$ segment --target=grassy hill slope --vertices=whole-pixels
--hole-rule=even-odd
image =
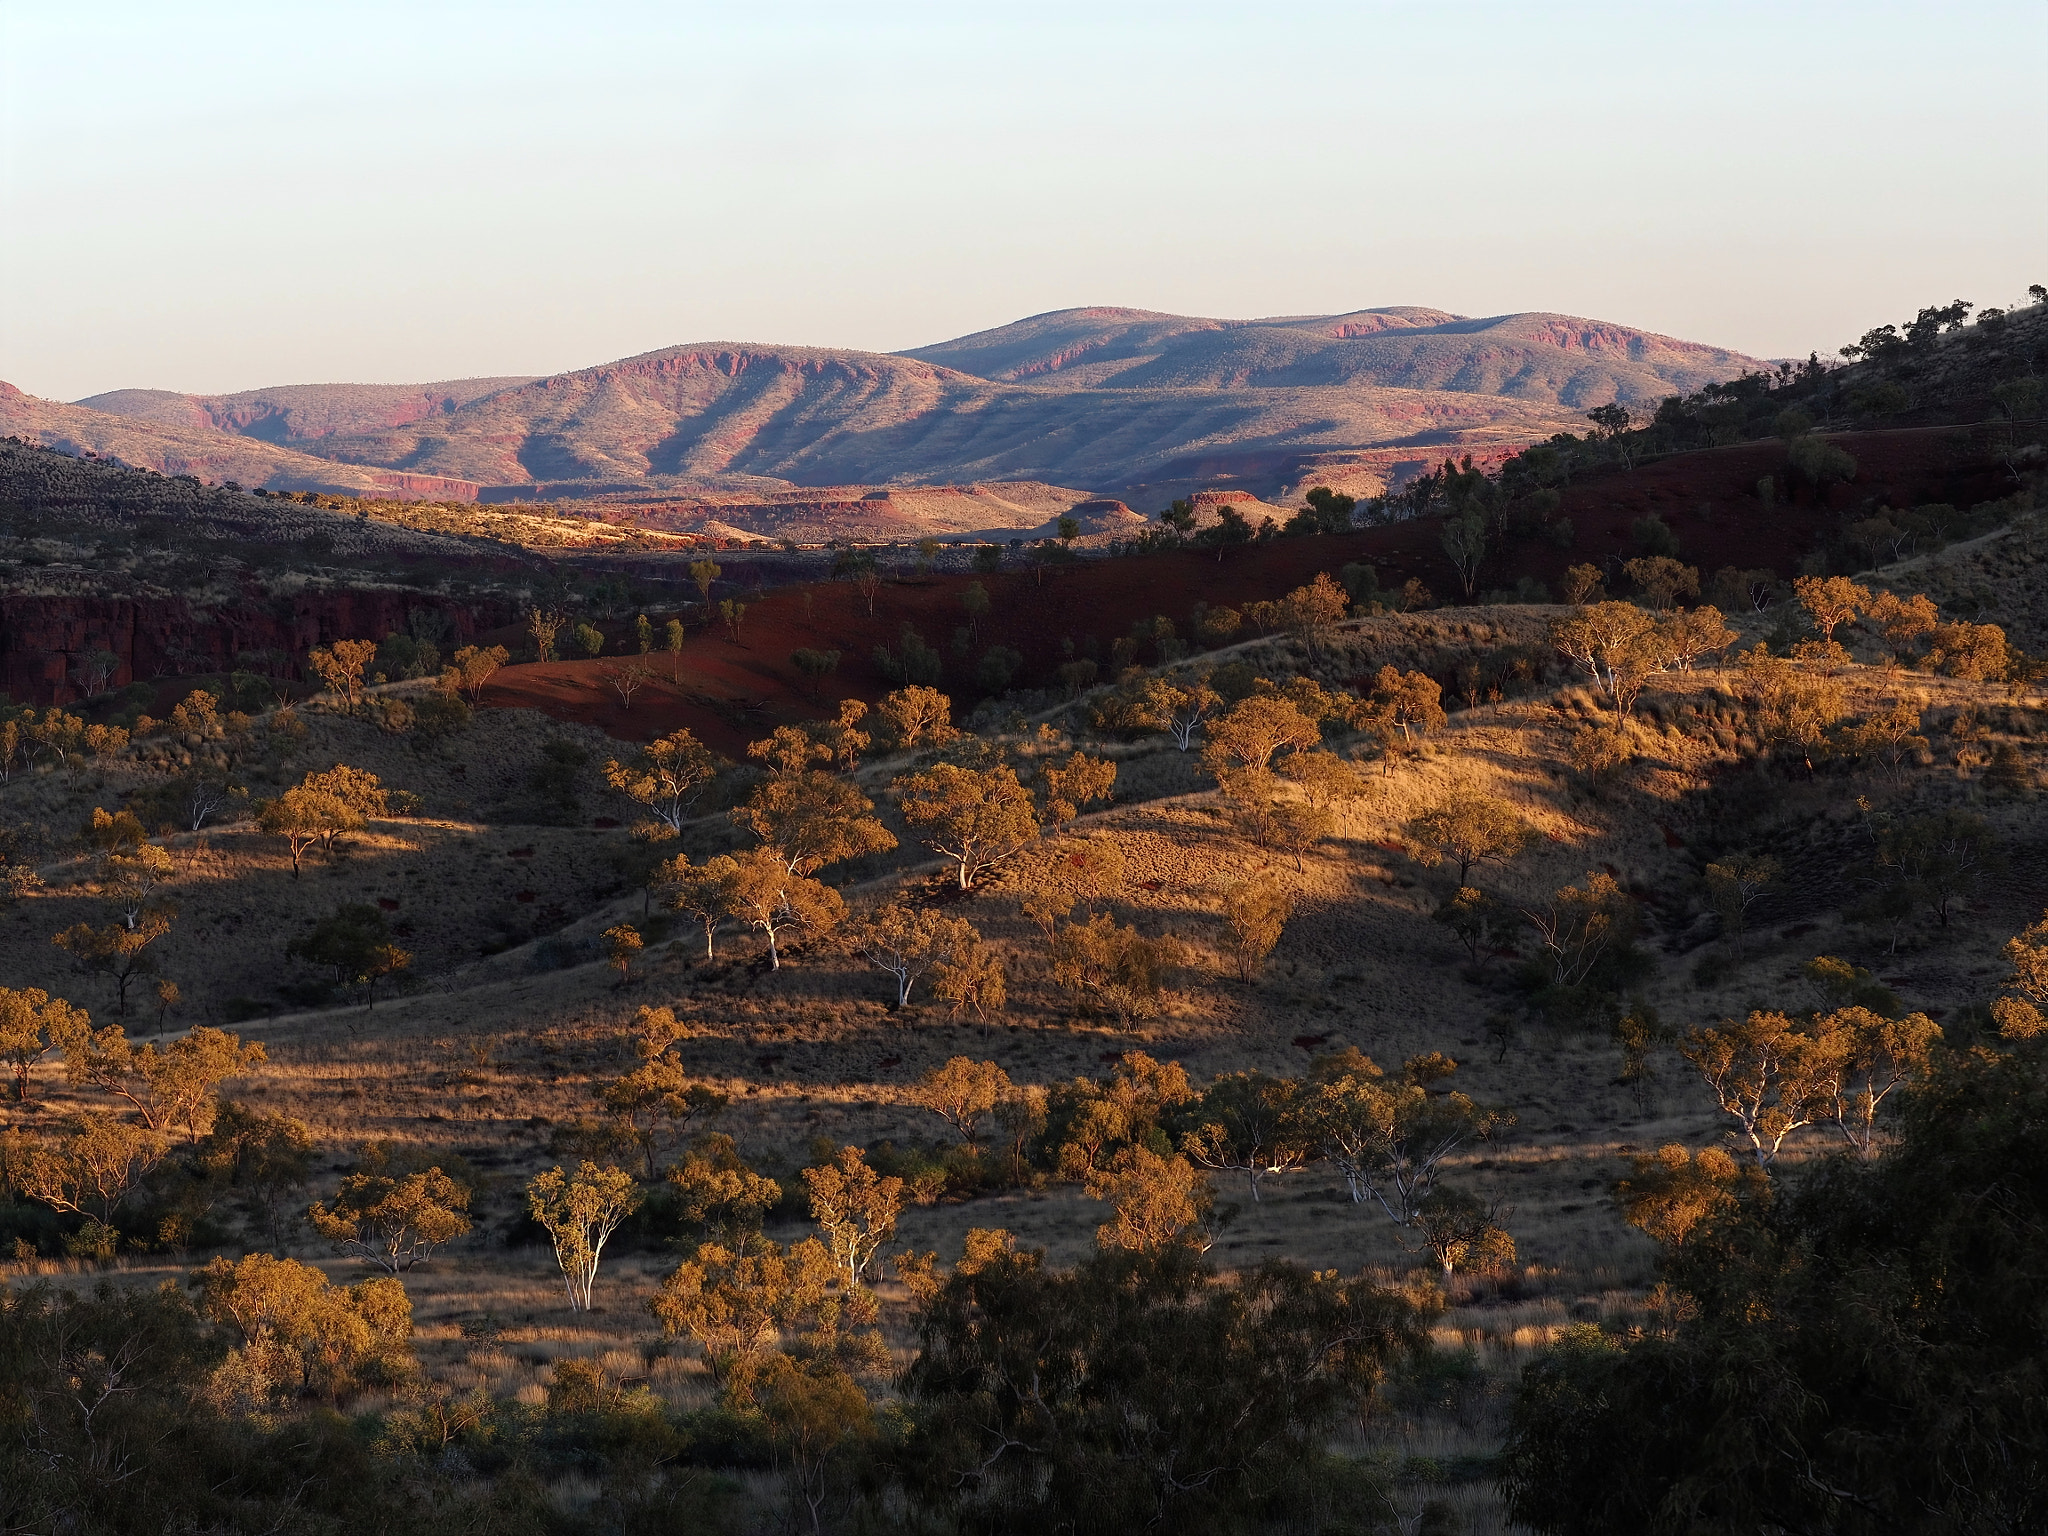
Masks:
[[[506,669],[469,727],[427,742],[327,708],[301,708],[296,732],[268,715],[238,742],[168,740],[83,771],[16,773],[0,803],[42,879],[0,923],[0,970],[115,1018],[109,984],[74,973],[49,936],[106,908],[94,858],[70,839],[95,806],[139,805],[194,760],[235,752],[234,774],[260,796],[342,761],[421,797],[410,813],[376,817],[295,877],[281,843],[242,821],[166,838],[177,917],[158,954],[181,997],[160,1016],[152,991],[127,1021],[138,1038],[218,1023],[265,1044],[270,1059],[228,1086],[237,1101],[304,1122],[318,1146],[305,1201],[329,1196],[362,1142],[383,1141],[475,1179],[477,1234],[407,1276],[423,1390],[484,1393],[541,1409],[576,1369],[598,1368],[677,1413],[711,1403],[717,1387],[692,1345],[661,1341],[645,1306],[691,1233],[653,1206],[607,1249],[596,1313],[567,1314],[551,1256],[523,1223],[525,1179],[578,1153],[604,1087],[636,1067],[632,1021],[641,1006],[672,1007],[684,1028],[671,1053],[689,1079],[729,1096],[712,1125],[792,1191],[819,1147],[862,1146],[878,1166],[948,1178],[944,1198],[906,1213],[895,1245],[956,1259],[968,1229],[1002,1228],[1062,1264],[1086,1254],[1107,1207],[1039,1167],[1017,1181],[960,1179],[958,1138],[916,1100],[918,1079],[954,1056],[996,1062],[1016,1083],[1058,1092],[1136,1050],[1182,1067],[1196,1084],[1245,1069],[1297,1078],[1317,1054],[1354,1047],[1389,1067],[1425,1051],[1456,1059],[1455,1086],[1514,1117],[1494,1140],[1458,1149],[1447,1174],[1497,1211],[1516,1242],[1514,1260],[1452,1279],[1430,1359],[1400,1373],[1342,1449],[1379,1459],[1404,1505],[1442,1500],[1473,1536],[1501,1536],[1493,1463],[1507,1384],[1573,1323],[1653,1327],[1671,1317],[1648,1240],[1622,1222],[1608,1192],[1636,1153],[1721,1143],[1727,1122],[1663,1036],[1633,1082],[1604,1018],[1546,1011],[1527,978],[1543,954],[1519,917],[1594,872],[1614,878],[1639,922],[1625,1000],[1672,1032],[1755,1007],[1803,1008],[1822,997],[1802,967],[1817,954],[1848,958],[1967,1046],[2006,970],[1998,946],[2048,905],[2048,850],[2036,795],[2047,737],[2037,691],[1882,665],[1872,636],[1856,632],[1840,673],[1848,722],[1913,702],[1931,749],[1897,770],[1844,754],[1805,771],[1795,753],[1770,754],[1739,670],[1718,664],[1657,677],[1627,732],[1628,762],[1602,782],[1575,768],[1574,737],[1605,714],[1552,660],[1467,703],[1419,751],[1384,756],[1371,738],[1338,732],[1328,744],[1360,777],[1320,843],[1293,855],[1251,836],[1198,763],[1164,736],[1093,728],[1087,698],[979,721],[978,751],[1005,753],[1029,778],[1071,742],[1117,763],[1116,799],[963,895],[942,880],[892,808],[891,785],[926,757],[879,747],[854,775],[903,844],[829,873],[858,915],[895,899],[971,921],[1007,968],[1010,1003],[989,1026],[953,1017],[922,988],[904,1009],[844,932],[795,939],[772,970],[755,938],[726,931],[708,958],[698,931],[649,906],[638,884],[652,855],[601,772],[647,707],[592,721],[574,700],[602,690],[601,662]],[[1190,553],[1001,579],[996,596],[1003,632],[1111,625],[1203,595],[1246,602],[1348,553],[1355,537],[1287,539],[1220,561]],[[1270,1257],[1398,1280],[1423,1262],[1385,1218],[1320,1164],[1269,1178],[1255,1203],[1238,1176],[1215,1180],[1228,1210],[1211,1258],[1239,1273]],[[1540,653],[1547,608],[1497,604],[1351,619],[1319,658],[1283,638],[1248,639],[1199,660],[1339,683],[1388,662],[1441,674],[1476,656]],[[865,639],[852,590],[767,596],[736,644],[702,632],[683,653],[683,679],[727,751],[814,707],[778,683],[785,645]],[[1874,817],[1980,817],[2000,848],[1944,919],[1918,907],[1893,926],[1854,917]],[[1051,891],[1186,948],[1156,1006],[1125,1017],[1061,985],[1025,900]],[[1457,882],[1421,857],[1410,819],[1453,790],[1498,796],[1536,833],[1522,853],[1472,874],[1508,911],[1493,947],[1471,955],[1433,915]],[[415,986],[350,1000],[286,947],[345,902],[377,910],[413,958]],[[1250,875],[1280,885],[1293,907],[1277,946],[1249,981],[1239,978],[1219,908],[1231,884]],[[224,1201],[184,1252],[138,1230],[105,1278],[148,1289],[243,1241]],[[1768,850],[1780,864],[1737,945],[1705,898],[1705,865],[1744,850]],[[53,1136],[91,1096],[48,1063],[6,1123],[33,1140]],[[958,610],[957,581],[885,587],[875,628]],[[723,808],[749,786],[734,774],[680,844],[698,860],[746,842]],[[876,1272],[891,1373],[916,1348],[909,1292]],[[600,934],[627,921],[650,941],[630,983],[602,961]],[[1123,864],[1107,887],[1084,887],[1078,857],[1113,841]],[[312,1231],[293,1223],[284,1250],[353,1279]],[[1837,1144],[1820,1128],[1794,1137],[1780,1168],[1811,1165]],[[799,1195],[768,1215],[768,1235],[786,1243],[809,1233]],[[80,1269],[47,1247],[11,1261],[22,1278]],[[823,697],[869,692],[851,665]],[[1747,644],[1786,615],[1744,616]],[[2026,777],[1984,773],[1994,751]]]

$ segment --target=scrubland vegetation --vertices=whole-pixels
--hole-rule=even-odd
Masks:
[[[699,537],[616,523],[568,512],[548,504],[488,506],[474,503],[349,497],[331,493],[281,492],[278,499],[355,515],[396,527],[501,543],[535,551],[598,550],[602,551],[688,549],[705,541]]]
[[[1492,477],[1452,464],[1431,481],[1432,583],[1354,559],[1277,583],[1356,520],[1357,503],[1312,495],[1290,537],[1169,512],[1153,546],[1205,540],[1241,593],[1229,604],[1147,590],[1159,615],[1040,660],[997,639],[1006,613],[1079,576],[1060,556],[947,587],[956,643],[925,644],[872,559],[844,561],[840,621],[734,590],[704,561],[681,599],[630,619],[534,593],[520,632],[328,637],[293,689],[248,673],[193,679],[156,720],[103,663],[82,705],[11,706],[0,721],[0,1058],[8,1064],[0,1191],[0,1513],[8,1529],[1490,1532],[2022,1530],[2041,1523],[2039,1275],[2048,947],[2043,738],[2038,472],[2017,448],[2009,493],[1972,507],[1836,505],[1818,469],[1784,488],[1815,534],[1805,570],[1701,566],[1654,517],[1615,560],[1573,559],[1552,592],[1531,552],[1558,552],[1564,475],[1629,477],[1628,423],[1608,420],[1576,469],[1529,453]],[[607,729],[516,704],[524,678],[570,678],[617,701]],[[713,665],[751,651],[791,657],[772,706],[713,688]],[[870,617],[897,638],[863,656],[851,626]]]
[[[99,590],[111,581],[118,588],[186,591],[204,588],[240,567],[256,574],[316,573],[325,558],[342,567],[391,562],[394,573],[423,558],[460,559],[466,552],[461,543],[370,518],[362,503],[334,496],[251,495],[236,484],[208,485],[190,475],[164,475],[104,461],[83,460],[10,438],[0,438],[0,487],[4,487],[4,553],[11,592]],[[223,556],[236,560],[224,573],[219,567]]]

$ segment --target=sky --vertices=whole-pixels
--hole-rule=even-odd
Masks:
[[[0,0],[0,379],[58,400],[129,386],[215,393],[297,381],[408,382],[571,369],[689,341],[727,340],[898,350],[1074,305],[1110,305],[1234,318],[1420,304],[1475,315],[1554,309],[1775,357],[1831,350],[1870,327],[1955,298],[2009,305],[2048,277],[2048,4],[2006,3],[1377,4],[885,3],[331,3]]]

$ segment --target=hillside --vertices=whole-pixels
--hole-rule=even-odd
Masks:
[[[1371,386],[1494,395],[1581,410],[1612,401],[1642,405],[1762,366],[1743,354],[1562,314],[1527,313],[1472,320],[1431,309],[1393,308],[1340,315],[1227,321],[1094,308],[1056,312],[904,354],[989,378],[1093,389],[1206,389]]]
[[[308,647],[359,634],[379,636],[421,624],[457,637],[505,622],[515,610],[509,592],[537,575],[541,563],[500,543],[466,539],[108,462],[79,458],[0,437],[0,704],[77,700],[91,657],[112,657],[105,683],[152,698],[184,675],[259,670],[282,681],[299,673]]]
[[[771,629],[804,593],[761,589],[821,574],[829,553],[736,555],[704,544],[981,538],[1001,544],[1050,536],[1063,515],[1080,523],[1079,549],[1099,550],[1148,527],[1127,503],[1041,482],[975,482],[963,486],[731,491],[694,497],[631,493],[558,506],[340,500],[327,509],[0,443],[0,500],[13,508],[0,558],[15,595],[0,622],[7,685],[21,701],[74,698],[65,680],[83,653],[106,645],[139,677],[162,667],[184,646],[212,658],[258,642],[186,633],[190,611],[236,614],[230,627],[272,624],[248,613],[293,592],[292,653],[345,625],[347,587],[454,595],[488,628],[487,606],[520,591],[558,593],[620,637],[619,621],[677,604],[687,564],[709,553],[727,565],[716,595],[741,597]],[[1566,567],[1591,562],[1613,580],[1638,547],[1638,520],[1657,517],[1707,583],[1724,567],[1788,578],[1819,558],[1862,561],[1850,533],[1876,512],[1952,541],[1989,524],[1968,511],[2007,496],[2013,481],[1995,434],[1969,428],[1910,428],[1825,435],[1856,462],[1854,479],[1819,490],[1798,487],[1787,444],[1775,438],[1589,470],[1563,487],[1550,525],[1521,524],[1492,539],[1474,582],[1476,593],[1561,592]],[[1442,518],[1424,515],[1338,535],[1286,539],[1228,552],[1202,547],[1062,568],[1041,585],[1036,562],[1005,549],[991,587],[1007,593],[985,638],[1019,654],[1019,683],[1048,687],[1069,643],[1105,654],[1118,635],[1164,612],[1183,626],[1191,604],[1234,602],[1247,582],[1279,592],[1348,563],[1374,566],[1383,594],[1413,579],[1444,600],[1461,589],[1442,547]],[[1948,606],[2002,622],[2029,651],[2048,640],[2031,550],[2039,535],[1993,536],[1917,579]],[[891,593],[871,619],[847,610],[838,632],[802,642],[848,650],[843,687],[865,673],[867,655],[911,621],[937,646],[959,625],[968,550],[941,552],[936,573],[912,576],[909,557],[883,559]],[[738,695],[799,697],[801,688],[784,655],[709,643],[712,672],[734,667]],[[1224,490],[1194,494],[1196,528],[1209,527],[1226,501],[1251,523],[1287,521],[1288,508]],[[723,715],[709,701],[673,717],[723,741]],[[847,586],[821,588],[819,608],[852,604]],[[577,716],[609,706],[593,689]],[[1929,541],[1915,533],[1900,548],[1924,553]],[[526,641],[509,628],[499,637],[517,652]],[[1339,478],[1324,464],[1306,484]]]
[[[460,540],[246,491],[238,486],[206,485],[194,474],[173,474],[39,447],[0,435],[0,513],[19,532],[50,537],[89,530],[105,556],[120,557],[157,544],[191,553],[193,545],[212,541],[267,548],[309,567],[325,559],[361,566],[392,558],[437,560],[445,564],[476,558],[480,550]],[[490,558],[503,558],[504,550],[486,549]]]
[[[683,345],[545,378],[486,378],[421,385],[298,385],[211,396],[119,389],[67,406],[12,396],[4,424],[32,440],[158,469],[283,488],[462,500],[738,493],[740,502],[794,488],[961,486],[994,481],[1040,481],[1134,502],[1143,512],[1197,489],[1222,487],[1291,498],[1307,482],[1379,491],[1453,449],[1486,457],[1582,424],[1585,408],[1615,400],[1637,405],[1745,372],[1756,360],[1607,323],[1539,313],[1471,320],[1436,309],[1396,307],[1329,316],[1233,321],[1098,308],[1062,311],[900,354],[734,343]]]
[[[121,1186],[96,1225],[23,1189],[0,1199],[5,1278],[217,1304],[192,1276],[210,1261],[337,1292],[367,1274],[307,1212],[335,1206],[350,1174],[433,1169],[461,1187],[468,1214],[442,1246],[383,1285],[409,1309],[374,1370],[231,1376],[255,1351],[226,1329],[173,1401],[186,1413],[263,1415],[252,1434],[378,1436],[362,1477],[454,1478],[501,1501],[469,1528],[499,1530],[522,1477],[582,1499],[604,1479],[729,1487],[731,1520],[627,1529],[767,1530],[783,1505],[767,1431],[729,1407],[719,1333],[648,1310],[728,1241],[786,1254],[828,1211],[805,1177],[842,1158],[904,1183],[883,1256],[828,1292],[874,1342],[836,1365],[850,1412],[929,1413],[936,1394],[905,1371],[931,1343],[916,1254],[964,1275],[1008,1234],[1051,1267],[1084,1263],[1145,1191],[1091,1177],[1144,1144],[1203,1196],[1143,1252],[1201,1244],[1223,1306],[1260,1275],[1280,1275],[1311,1301],[1342,1277],[1419,1330],[1330,1439],[1401,1522],[1242,1527],[1506,1535],[1498,1450],[1520,1373],[1561,1341],[1668,1334],[1692,1309],[1614,1185],[1660,1146],[1744,1149],[1738,1126],[1677,1048],[1690,1028],[1779,1006],[1817,1030],[1829,955],[1885,1018],[1912,1010],[1942,1030],[1942,1071],[2004,1046],[1988,1009],[2007,990],[2005,945],[2048,905],[2039,787],[2047,761],[2039,686],[1956,677],[1853,624],[1831,669],[1835,751],[1807,767],[1732,650],[1655,676],[1625,723],[1548,646],[1549,606],[1508,602],[1343,618],[1314,651],[1288,636],[1233,637],[1175,661],[1155,655],[1160,611],[1271,598],[1342,560],[1432,559],[1426,519],[1403,527],[1202,551],[994,574],[985,639],[1038,643],[1032,668],[1147,621],[1129,676],[977,707],[949,647],[945,684],[967,733],[942,747],[875,734],[807,777],[745,755],[745,744],[883,691],[860,648],[913,622],[941,641],[968,578],[892,579],[870,610],[848,583],[752,595],[738,640],[692,607],[680,656],[637,657],[628,615],[606,620],[609,657],[508,666],[428,732],[429,681],[383,686],[363,711],[306,699],[288,713],[233,678],[236,713],[0,781],[12,904],[0,940],[9,985],[46,988],[141,1048],[193,1054],[209,1025],[266,1051],[218,1065],[194,1126]],[[1299,1107],[1335,1069],[1371,1074],[1349,1051],[1438,1074],[1423,1103],[1449,1118],[1469,1093],[1487,1128],[1453,1121],[1438,1177],[1493,1228],[1440,1267],[1419,1219],[1348,1195],[1333,1134]],[[895,844],[823,862],[839,909],[768,946],[730,913],[707,935],[653,865],[680,850],[699,868],[786,829],[730,815],[794,785],[871,809]],[[1226,715],[1182,747],[1118,700],[1202,672],[1228,691],[1371,688],[1382,664],[1456,681],[1416,740],[1331,717],[1264,784],[1220,783],[1201,749],[1229,736]],[[1115,770],[1109,797],[1068,825],[1032,816],[1026,846],[963,889],[921,846],[902,791],[918,770],[1014,768],[1038,811],[1072,748]],[[592,1310],[571,1311],[528,1181],[586,1158],[611,1161],[643,1202],[605,1247]],[[1838,519],[1823,497],[1770,509],[1733,504],[1767,446],[1698,454],[1732,504],[1679,529],[1686,558],[1792,559]],[[948,1005],[927,973],[901,1002],[872,941],[893,908],[967,927],[1008,988],[986,1022]],[[193,832],[192,786],[219,781],[266,800],[341,763],[402,794],[299,858],[236,797]],[[120,921],[127,865],[74,830],[125,807],[154,834],[156,932],[133,982],[75,966],[53,937]],[[605,765],[682,720],[732,759],[674,837],[653,846]],[[81,1113],[155,1148],[127,1105],[70,1064],[32,1056],[3,1115],[16,1154],[72,1155]],[[2004,854],[1956,876],[1940,908],[1871,855],[1872,840],[1939,826]],[[1201,1139],[1255,1089],[1293,1151],[1256,1184]],[[1463,872],[1431,845],[1436,808],[1475,794],[1513,820],[1514,844]],[[1554,964],[1545,919],[1595,889],[1622,937],[1570,979]],[[231,1135],[260,1115],[300,1152],[270,1187],[226,1164]],[[944,1119],[933,1073],[983,1063],[996,1074],[979,1136]],[[718,1174],[775,1180],[747,1210],[696,1215],[677,1195],[714,1155]],[[1793,1132],[1767,1177],[1788,1193],[1842,1145],[1832,1124]],[[1093,931],[1163,959],[1097,979],[1066,962]],[[1768,854],[1771,877],[1737,915],[1716,897],[1713,865]],[[1854,444],[1873,481],[1920,495],[1901,435]],[[1736,626],[1781,650],[1812,628],[1785,597]],[[1903,707],[1927,748],[1890,761],[1857,734]],[[1273,894],[1280,920],[1250,949],[1229,918],[1246,889]],[[847,653],[813,698],[783,662],[793,646]],[[370,981],[339,944],[360,930],[399,973]],[[1668,463],[1633,476],[1645,501],[1684,493]],[[1571,487],[1583,520],[1637,485]],[[1313,817],[1290,769],[1313,761],[1328,799]],[[1460,928],[1454,901],[1484,892],[1490,927]],[[1876,1135],[1891,1138],[1911,1086],[1883,1104]],[[626,930],[643,944],[623,971],[605,953]],[[1581,749],[1606,736],[1624,753],[1603,771]],[[670,1091],[659,1114],[625,1092],[647,1082]],[[615,679],[652,664],[629,710]],[[1656,1025],[1632,1058],[1627,1020]]]
[[[1377,331],[1449,323],[1460,318],[1445,311],[1406,307],[1361,311],[1349,316],[1236,322],[1114,307],[1084,307],[1049,312],[985,331],[905,351],[903,355],[924,359],[990,380],[1013,382],[1054,377],[1070,388],[1089,387],[1126,369],[1153,361],[1172,348],[1185,348],[1193,339],[1237,329],[1311,328],[1322,326],[1326,335],[1368,335]]]
[[[206,482],[370,496],[438,496],[473,499],[478,489],[473,482],[397,469],[338,462],[216,428],[158,400],[149,415],[125,414],[36,398],[0,381],[0,436],[10,436],[79,457],[91,456],[166,475],[192,475]]]
[[[343,433],[356,433],[400,426],[452,410],[500,389],[530,382],[533,375],[458,380],[416,385],[329,384],[280,386],[221,395],[189,395],[166,390],[121,389],[75,402],[87,408],[167,426],[217,430],[281,445]]]
[[[996,572],[889,570],[871,608],[845,581],[753,589],[736,563],[713,594],[742,596],[749,611],[738,642],[711,627],[694,633],[683,656],[683,686],[657,681],[628,708],[604,687],[604,661],[509,667],[485,696],[638,741],[683,726],[731,754],[774,724],[811,716],[808,686],[791,661],[799,647],[841,652],[830,694],[876,701],[891,686],[870,660],[878,646],[899,647],[906,626],[943,655],[940,684],[963,701],[977,697],[977,656],[993,645],[1016,653],[1012,687],[1058,691],[1061,664],[1087,658],[1109,669],[1119,637],[1153,633],[1163,618],[1185,642],[1197,632],[1201,610],[1277,598],[1324,572],[1371,567],[1379,594],[1389,600],[1412,578],[1442,603],[1455,602],[1459,581],[1442,549],[1443,518],[1430,515],[1349,533],[1280,539],[1223,552],[1196,547],[1042,568],[1006,554]],[[1596,475],[1566,489],[1560,508],[1576,530],[1569,548],[1540,535],[1513,535],[1490,551],[1479,572],[1477,594],[1497,604],[1513,600],[1519,584],[1542,601],[1562,593],[1567,567],[1592,563],[1622,589],[1639,519],[1655,517],[1708,589],[1722,569],[1766,573],[1778,589],[1774,624],[1790,579],[1830,550],[1861,567],[1843,540],[1844,514],[1866,500],[1905,506],[1990,504],[2003,493],[2000,466],[1960,434],[1907,430],[1835,435],[1861,465],[1854,485],[1765,505],[1756,494],[1760,478],[1786,473],[1783,444],[1748,444],[1673,457],[1629,474]],[[2029,525],[1956,542],[1886,570],[1887,584],[1935,593],[1957,611],[2002,624],[2028,650],[2048,639],[2035,571],[2041,532]],[[1437,626],[1428,668],[1450,696],[1460,688],[1459,669],[1483,649],[1466,644],[1457,625],[1415,615],[1416,624]],[[974,651],[954,650],[968,587],[979,584],[993,600]],[[620,648],[630,644],[629,613],[598,624]],[[525,655],[523,634],[510,626],[490,637]],[[1273,510],[1246,504],[1242,514],[1254,519]]]
[[[635,528],[716,537],[738,535],[819,543],[847,539],[869,542],[908,542],[924,537],[1051,537],[1057,532],[1058,518],[1072,513],[1088,535],[1115,533],[1128,537],[1148,521],[1120,503],[1094,498],[1091,493],[1037,482],[997,481],[959,485],[868,487],[859,485],[676,498],[644,495],[610,496],[595,504],[607,518],[615,517]]]
[[[864,353],[722,345],[673,348],[499,392],[424,425],[320,440],[305,447],[334,458],[509,487],[538,486],[553,497],[650,485],[685,488],[715,477],[749,476],[812,485],[1038,480],[1116,494],[1132,484],[1207,479],[1217,464],[1247,455],[1285,455],[1405,442],[1527,441],[1575,423],[1572,412],[1495,395],[1392,389],[1356,382],[1321,386],[1070,390],[1055,384],[997,384],[914,359]]]

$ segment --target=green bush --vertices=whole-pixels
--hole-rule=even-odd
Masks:
[[[893,684],[934,686],[942,679],[944,662],[941,653],[927,644],[914,626],[906,622],[899,633],[897,649],[893,653],[888,646],[875,646],[873,653],[874,664],[883,679]]]
[[[977,684],[984,693],[997,694],[1005,691],[1022,666],[1023,656],[1019,651],[1003,646],[993,646],[982,656],[976,671]]]
[[[472,709],[459,695],[438,689],[412,700],[413,731],[418,739],[427,743],[438,742],[467,728],[472,720]]]
[[[1633,521],[1631,525],[1632,540],[1638,554],[1645,557],[1677,557],[1680,546],[1676,535],[1662,519],[1653,513]]]

